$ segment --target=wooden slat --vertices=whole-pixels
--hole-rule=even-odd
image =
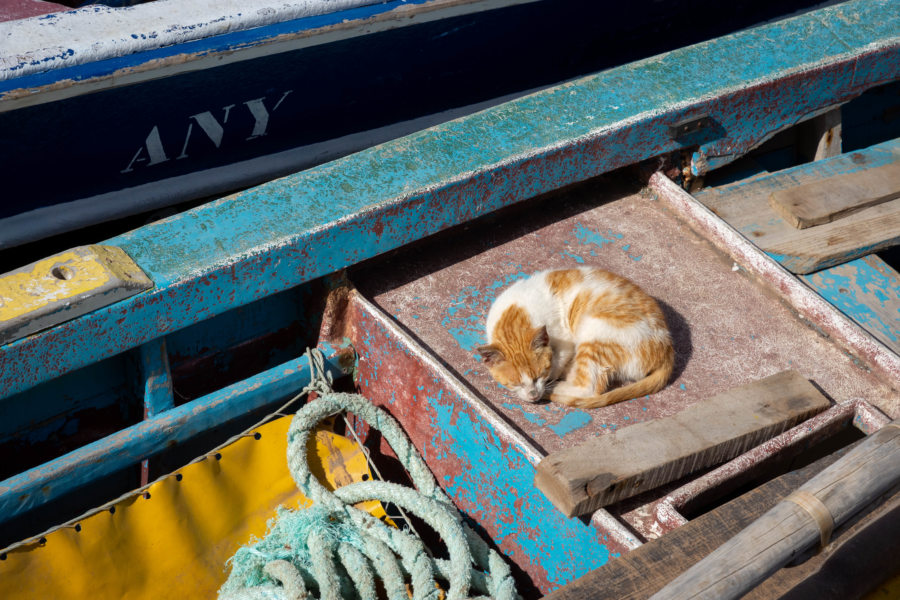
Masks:
[[[877,431],[746,528],[652,596],[652,600],[730,600],[742,597],[773,573],[819,541],[823,526],[830,535],[831,526],[840,526],[850,517],[900,484],[900,419]],[[806,508],[788,499],[803,494],[811,499]],[[820,512],[825,516],[824,521],[815,514]]]
[[[830,303],[860,324],[863,328],[900,356],[900,274],[888,264],[876,255],[871,255],[808,275],[803,276],[804,280]]]
[[[606,564],[546,596],[544,600],[645,600],[773,507],[785,497],[835,461],[840,453],[835,453],[799,469],[788,472],[692,520],[685,525],[620,557],[612,559]],[[900,491],[880,506],[872,509],[847,528],[836,531],[833,541],[823,552],[788,568],[782,568],[746,596],[746,600],[762,600],[774,598],[837,600],[859,597],[900,570],[900,566],[895,559],[895,541],[900,535]]]
[[[593,439],[581,445],[549,454],[537,466],[535,482],[553,504],[568,516],[589,514],[604,506],[669,482],[702,468],[723,462],[736,456],[828,407],[830,402],[809,382],[795,371],[786,371],[719,394],[670,417],[641,423]]]
[[[900,243],[900,199],[867,208],[842,219],[803,230],[796,229],[771,210],[767,200],[773,192],[794,187],[837,175],[846,174],[893,163],[900,154],[900,141],[894,140],[864,150],[802,165],[752,180],[709,189],[694,194],[696,198],[788,269],[795,273],[805,274],[852,260],[890,246]]]
[[[883,166],[835,176],[810,183],[772,192],[769,197],[769,204],[777,213],[795,228],[802,229],[834,221],[865,209],[900,197],[900,161]]]

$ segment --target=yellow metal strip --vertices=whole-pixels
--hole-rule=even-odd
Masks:
[[[93,245],[74,248],[58,255],[47,258],[0,276],[0,343],[5,343],[76,317],[153,287],[153,283],[122,249],[112,246]]]

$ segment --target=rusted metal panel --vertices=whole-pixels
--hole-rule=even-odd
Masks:
[[[610,521],[607,528],[583,520],[563,518],[533,484],[534,466],[541,455],[540,450],[488,406],[376,308],[358,295],[352,294],[345,314],[346,332],[360,356],[357,379],[360,392],[392,414],[401,424],[442,486],[460,510],[479,525],[541,592],[545,593],[581,575],[634,546],[633,536],[620,524]]]

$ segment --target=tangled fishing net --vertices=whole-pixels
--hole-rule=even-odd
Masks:
[[[219,600],[300,600],[310,598],[337,600],[344,598],[413,600],[516,599],[517,595],[509,567],[464,521],[394,419],[357,394],[333,393],[321,375],[317,384],[320,397],[308,403],[294,416],[288,434],[288,467],[301,492],[314,503],[310,508],[293,510],[280,508],[263,539],[239,549],[231,561],[231,574],[219,592]],[[329,492],[310,471],[306,446],[318,422],[344,412],[351,413],[382,433],[407,471],[416,489],[384,481],[359,481]],[[425,521],[445,542],[449,560],[433,558],[417,535],[385,523],[353,505],[368,500],[379,500],[397,506]]]

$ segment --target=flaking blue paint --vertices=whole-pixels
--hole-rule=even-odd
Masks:
[[[522,271],[517,271],[491,283],[483,289],[473,286],[464,286],[446,309],[446,313],[441,322],[442,326],[452,335],[461,348],[471,352],[485,342],[484,322],[489,308],[501,291],[517,280],[526,278],[530,275]]]
[[[526,411],[521,405],[509,402],[501,405],[507,409],[513,411],[518,411],[522,413],[524,418],[535,425],[541,426],[546,423],[546,419],[537,414]]]
[[[0,349],[0,394],[4,397],[206,318],[358,262],[510,204],[652,156],[682,149],[679,143],[668,138],[665,125],[702,111],[712,111],[728,134],[708,147],[726,161],[808,114],[850,98],[871,86],[900,77],[900,18],[890,0],[856,0],[616,68],[459,119],[154,223],[107,242],[123,247],[155,282],[158,288]],[[340,189],[343,182],[353,182],[352,194]],[[464,347],[471,348],[475,338],[462,336]],[[458,333],[472,333],[469,322]],[[858,24],[842,29],[845,19]],[[829,29],[841,30],[840,41]]]
[[[591,415],[583,411],[577,410],[566,412],[557,424],[548,427],[560,437],[564,437],[571,432],[588,424],[592,421]]]
[[[433,433],[432,448],[449,448],[460,461],[461,472],[446,482],[446,490],[452,498],[464,500],[471,507],[470,512],[503,511],[494,516],[498,527],[496,542],[501,543],[508,538],[513,538],[519,547],[546,570],[548,581],[560,586],[609,561],[609,548],[600,542],[597,530],[577,519],[566,519],[534,486],[535,469],[516,449],[503,450],[503,445],[490,424],[482,419],[478,414],[437,398],[428,398],[435,411],[431,423]],[[540,527],[522,521],[523,515],[540,515]],[[475,521],[484,521],[488,514],[474,514]],[[502,476],[498,478],[498,470],[502,464]]]
[[[900,275],[875,255],[858,259],[808,275],[804,275],[803,279],[830,303],[894,349],[900,348]]]

